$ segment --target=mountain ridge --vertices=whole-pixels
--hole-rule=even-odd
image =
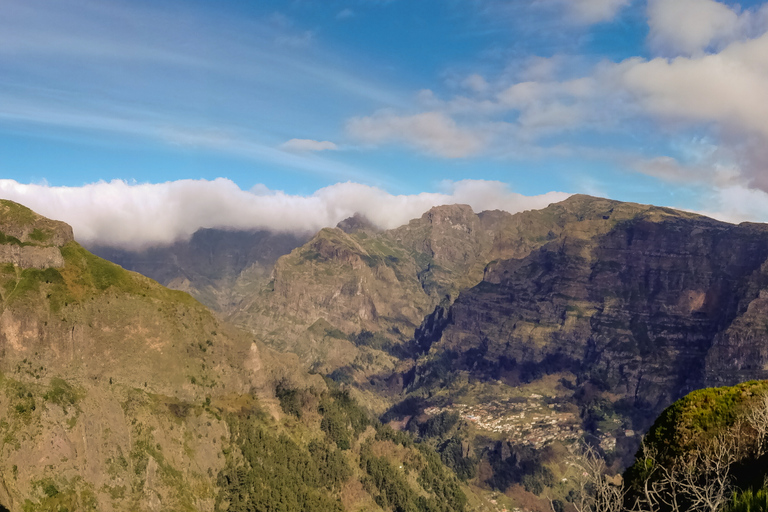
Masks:
[[[22,511],[169,510],[205,511],[276,510],[383,510],[389,503],[449,512],[467,510],[468,499],[481,508],[487,501],[462,485],[427,446],[415,446],[410,436],[399,436],[373,419],[342,389],[302,370],[295,355],[275,352],[247,333],[225,323],[187,293],[164,288],[155,281],[97,257],[68,237],[27,244],[23,239],[7,237],[0,242],[36,251],[57,250],[61,263],[51,262],[43,269],[0,260],[0,458],[0,510]],[[14,203],[3,201],[0,222],[13,215],[30,211]]]

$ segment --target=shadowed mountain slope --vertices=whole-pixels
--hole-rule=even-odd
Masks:
[[[768,226],[752,224],[736,226],[677,211],[574,196],[561,205],[569,219],[557,237],[524,257],[495,261],[486,268],[483,282],[462,294],[452,308],[439,341],[431,346],[431,352],[451,353],[454,368],[472,369],[476,376],[507,379],[511,384],[519,382],[521,371],[532,371],[531,365],[540,365],[538,372],[578,370],[580,377],[656,410],[687,392],[713,382],[734,383],[745,377],[765,377],[766,356],[760,354],[767,341],[764,330],[752,330],[750,338],[744,327],[758,322],[768,280],[765,263],[768,258]],[[741,357],[722,357],[739,353]]]
[[[169,246],[149,248],[139,251],[99,246],[88,247],[92,252],[127,269],[138,272],[151,278],[166,286],[187,292],[207,306],[215,310],[226,312],[238,304],[251,288],[258,288],[269,280],[269,276],[278,258],[306,242],[310,236],[287,233],[275,233],[268,231],[236,231],[216,229],[200,229],[187,241],[179,241]]]

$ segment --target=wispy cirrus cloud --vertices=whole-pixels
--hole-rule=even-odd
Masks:
[[[560,3],[574,18],[576,22],[590,24],[608,21],[613,19],[619,12],[623,8],[630,4],[632,0],[550,0]]]
[[[292,167],[303,172],[327,173],[331,179],[358,179],[362,173],[327,158],[301,156],[275,147],[300,124],[305,131],[312,129],[303,109],[295,107],[295,99],[329,107],[354,99],[365,105],[400,105],[400,93],[355,72],[337,56],[322,49],[305,28],[264,18],[239,18],[213,10],[188,10],[182,15],[158,4],[150,6],[117,1],[108,5],[93,0],[63,0],[54,4],[40,0],[9,0],[3,3],[0,19],[0,97],[0,132],[34,134],[44,138],[55,132],[70,139],[127,138],[175,147],[190,146],[221,154]],[[316,127],[326,125],[322,110],[317,111]]]
[[[342,163],[319,158],[306,152],[324,149],[336,149],[335,144],[329,142],[299,141],[276,148],[259,142],[259,134],[253,134],[243,129],[210,127],[205,124],[198,126],[180,123],[172,116],[162,117],[156,112],[146,112],[123,109],[107,109],[95,111],[72,108],[57,102],[33,102],[17,99],[0,105],[0,123],[11,122],[17,125],[67,128],[70,134],[74,130],[92,134],[98,132],[101,136],[130,137],[160,141],[168,145],[233,155],[259,162],[298,170],[305,173],[318,174],[337,179],[364,179],[367,174],[365,170]]]
[[[347,132],[355,139],[368,144],[378,144],[394,142],[412,146],[440,157],[451,158],[458,158],[470,156],[480,151],[485,144],[483,134],[461,127],[449,116],[440,112],[426,112],[414,115],[399,115],[390,111],[381,111],[371,116],[354,118],[350,119],[347,124]]]
[[[309,139],[298,139],[294,138],[287,141],[280,145],[280,148],[289,151],[299,152],[310,151],[317,151],[338,150],[338,146],[334,143],[329,141],[320,141]]]

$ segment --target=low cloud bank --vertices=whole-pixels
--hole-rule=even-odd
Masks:
[[[214,180],[182,180],[156,184],[133,184],[122,181],[100,182],[77,187],[58,187],[36,184],[24,184],[11,180],[0,180],[0,197],[18,202],[47,217],[64,221],[72,225],[76,237],[83,245],[95,244],[133,249],[166,244],[189,237],[200,228],[263,229],[278,231],[311,232],[333,225],[357,212],[362,213],[381,228],[394,228],[422,215],[425,211],[436,205],[460,203],[469,204],[476,212],[492,209],[500,209],[513,213],[530,209],[538,209],[567,198],[570,193],[552,192],[537,196],[525,196],[511,191],[506,184],[494,181],[470,180],[443,183],[443,192],[408,195],[393,195],[379,188],[350,182],[340,183],[323,188],[308,196],[292,195],[258,186],[246,192],[229,179],[219,178]]]

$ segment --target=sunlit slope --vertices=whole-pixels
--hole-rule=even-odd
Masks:
[[[70,226],[40,217],[21,205],[3,200],[0,204],[0,297],[0,458],[0,504],[14,510],[28,507],[54,510],[61,506],[74,510],[156,510],[159,505],[176,510],[212,510],[217,492],[216,475],[224,466],[220,443],[228,439],[228,428],[220,413],[233,398],[251,392],[270,399],[276,379],[301,384],[308,380],[285,355],[276,358],[246,335],[219,322],[208,310],[185,293],[169,290],[147,278],[94,256],[73,241]]]

